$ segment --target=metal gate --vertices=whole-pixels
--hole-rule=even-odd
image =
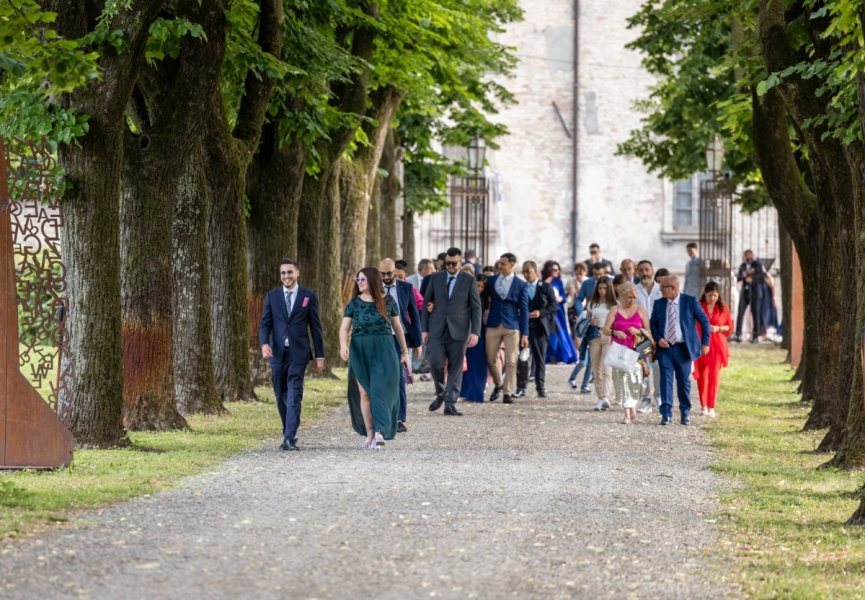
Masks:
[[[491,260],[489,253],[489,245],[490,197],[491,187],[487,178],[482,176],[469,176],[465,177],[454,177],[451,182],[450,195],[450,237],[451,245],[460,248],[464,253],[468,250],[473,250],[488,264]]]
[[[730,304],[733,281],[732,273],[733,265],[732,231],[733,233],[732,186],[728,180],[716,175],[701,181],[700,187],[699,234],[699,254],[701,258],[701,291],[709,281],[716,281],[721,289],[721,298],[726,304]]]

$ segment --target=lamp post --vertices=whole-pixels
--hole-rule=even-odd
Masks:
[[[486,150],[485,140],[478,135],[476,135],[469,144],[467,151],[468,167],[473,173],[475,177],[479,176],[480,171],[484,169]]]
[[[715,178],[715,174],[721,171],[723,167],[724,155],[724,148],[723,143],[718,135],[716,133],[707,145],[706,152],[706,158],[707,170],[712,173],[714,179]]]

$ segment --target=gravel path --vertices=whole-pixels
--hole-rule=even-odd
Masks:
[[[279,452],[274,444],[231,460],[173,490],[83,515],[84,525],[34,538],[3,542],[0,551],[0,596],[19,598],[545,598],[711,598],[738,594],[718,581],[724,565],[712,562],[719,542],[710,525],[721,480],[705,468],[711,458],[699,426],[659,427],[657,412],[630,426],[619,425],[620,411],[593,413],[594,396],[575,395],[566,385],[568,367],[550,367],[548,399],[521,398],[514,404],[460,404],[464,418],[428,414],[432,384],[416,383],[410,397],[410,430],[380,452],[363,451],[349,425],[347,409],[341,409],[302,428],[299,453]]]

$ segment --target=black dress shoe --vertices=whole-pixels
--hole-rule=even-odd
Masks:
[[[537,397],[540,398],[545,398],[548,396],[547,395],[544,389],[539,389],[541,390],[537,390]]]
[[[404,433],[408,431],[407,427],[403,421],[398,421],[397,430],[398,433]]]
[[[503,397],[503,404],[512,404],[513,402],[511,395],[505,394]]]
[[[463,413],[459,411],[454,407],[446,407],[444,411],[444,415],[449,416],[463,416]]]
[[[297,451],[300,449],[297,445],[297,440],[284,440],[282,444],[280,445],[280,449],[286,451]]]
[[[683,416],[680,421],[682,425],[689,425],[690,423],[690,418],[687,416]]]
[[[429,411],[435,411],[439,409],[443,404],[444,403],[444,399],[443,398],[439,398],[437,397],[429,406]]]
[[[284,440],[279,447],[280,450],[286,451],[290,450],[289,444],[289,440]]]
[[[668,417],[662,417],[662,419],[660,425],[665,426],[669,425],[671,421],[672,420]]]
[[[527,394],[526,393],[525,389],[518,389],[514,392],[513,397],[520,398],[518,397],[523,397]]]
[[[494,402],[498,399],[502,389],[501,387],[494,387],[494,389],[490,396],[489,401],[490,402]]]

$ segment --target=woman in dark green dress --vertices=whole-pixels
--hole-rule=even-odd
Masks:
[[[394,439],[396,433],[399,402],[400,363],[410,370],[410,360],[398,309],[392,298],[384,295],[382,281],[377,269],[368,267],[360,270],[356,278],[355,294],[346,307],[339,334],[341,357],[349,362],[348,400],[353,430],[366,437],[363,448],[377,449],[386,440]],[[394,334],[403,353],[398,357],[393,338]],[[350,346],[348,342],[349,330],[351,334]]]

